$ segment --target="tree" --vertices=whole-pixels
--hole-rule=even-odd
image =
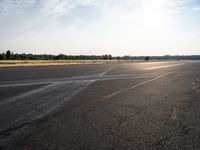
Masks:
[[[145,57],[145,61],[149,61],[150,58],[149,57]]]
[[[111,60],[112,60],[112,55],[108,55],[108,59]]]
[[[103,60],[111,60],[113,58],[111,57],[113,56],[109,55],[105,54],[107,55],[102,55]]]
[[[12,59],[15,60],[20,60],[20,56],[17,54],[13,54]]]
[[[5,60],[6,59],[5,54],[0,54],[0,60]]]
[[[7,50],[6,55],[6,59],[9,60],[11,59],[11,51]]]
[[[118,60],[120,60],[120,57],[118,56],[115,58]]]

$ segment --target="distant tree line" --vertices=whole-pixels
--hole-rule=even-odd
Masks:
[[[145,61],[152,60],[200,60],[200,55],[172,55],[174,56],[169,55],[165,55],[163,56],[125,56],[119,57],[119,59],[124,60],[147,60]]]
[[[113,56],[109,54],[103,55],[67,55],[61,54],[57,55],[41,54],[29,54],[21,53],[23,54],[14,53],[9,50],[5,51],[7,52],[0,53],[0,60],[148,60],[146,61],[151,60],[200,60],[200,55],[179,55],[173,56],[169,55],[161,56],[117,56],[113,57]]]
[[[112,55],[108,54],[104,55],[66,55],[62,54],[56,55],[40,54],[39,55],[33,54],[29,54],[21,53],[23,54],[14,53],[9,50],[8,51],[1,53],[0,54],[0,60],[111,60],[113,59]]]

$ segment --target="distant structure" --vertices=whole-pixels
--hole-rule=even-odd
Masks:
[[[145,57],[145,61],[149,61],[151,59],[149,57]]]

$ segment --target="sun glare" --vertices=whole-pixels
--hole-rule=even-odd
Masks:
[[[169,19],[168,21],[169,16],[168,16],[166,8],[163,5],[160,1],[156,0],[151,0],[150,3],[145,4],[143,9],[144,13],[144,15],[142,21],[143,26],[145,31],[151,33],[162,32],[169,24]]]
[[[140,27],[139,25],[140,32],[138,36],[140,37],[149,39],[150,41],[164,38],[167,38],[168,33],[172,19],[167,8],[163,2],[164,1],[154,0],[150,0],[150,1],[143,3],[140,12],[141,10],[140,21]]]

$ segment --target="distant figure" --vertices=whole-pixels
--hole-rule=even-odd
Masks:
[[[149,61],[151,59],[149,57],[145,57],[145,61]]]

